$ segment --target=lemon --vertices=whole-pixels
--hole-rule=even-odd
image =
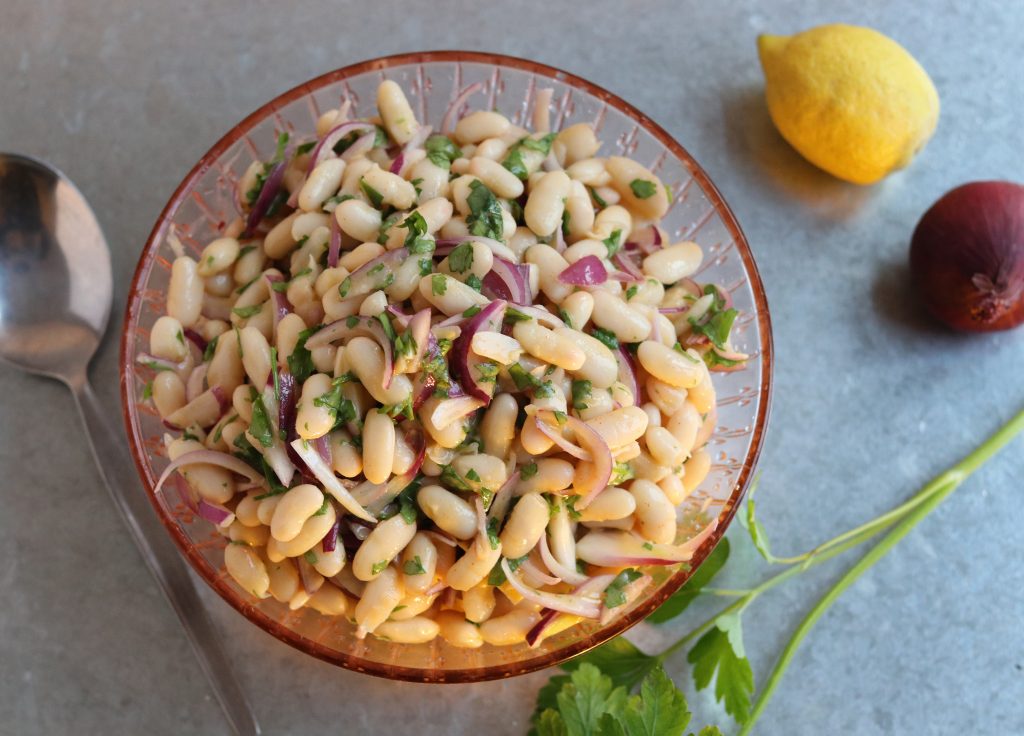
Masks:
[[[873,29],[833,23],[790,36],[761,35],[758,39],[759,54],[766,81],[766,100],[771,118],[782,136],[810,162],[839,178],[858,184],[871,184],[908,164],[933,134],[939,116],[939,99],[934,84],[919,63],[899,44]]]

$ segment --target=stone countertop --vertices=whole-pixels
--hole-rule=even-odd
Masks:
[[[1024,332],[964,338],[933,327],[906,292],[907,240],[920,214],[945,190],[971,179],[1022,178],[1022,4],[930,2],[927,9],[888,2],[698,2],[460,3],[215,1],[7,0],[0,29],[0,149],[38,155],[61,167],[93,202],[113,248],[116,318],[91,372],[98,391],[117,414],[117,326],[138,252],[166,199],[195,160],[228,128],[267,99],[314,75],[367,58],[403,51],[460,48],[502,52],[547,62],[606,86],[655,118],[703,163],[744,226],[765,279],[776,332],[777,369],[771,430],[763,456],[759,511],[776,547],[786,554],[800,552],[898,503],[1020,409],[1024,398]],[[159,595],[101,488],[70,398],[60,385],[0,366],[0,478],[0,734],[224,734],[226,726],[171,612]],[[756,732],[766,735],[1024,733],[1024,567],[1017,563],[1024,538],[1024,511],[1016,498],[1024,472],[1020,441],[969,482],[839,600],[802,647]],[[931,74],[940,92],[943,113],[935,137],[911,168],[870,189],[843,184],[806,164],[777,136],[766,114],[754,38],[761,32],[788,33],[835,20],[874,26],[905,45]],[[387,682],[334,668],[278,643],[209,594],[205,596],[268,734],[386,733],[392,736],[462,733],[523,734],[544,672],[501,682],[443,687]],[[853,562],[847,557],[770,593],[745,612],[747,647],[759,681],[764,678],[792,627],[829,583]],[[747,584],[767,573],[736,527],[730,584]],[[667,641],[686,624],[678,622],[661,630],[641,626],[638,638]],[[720,716],[705,693],[690,700],[703,722]],[[681,681],[689,677],[679,656],[669,669]]]

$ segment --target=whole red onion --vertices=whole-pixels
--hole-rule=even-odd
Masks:
[[[923,215],[912,236],[910,252],[911,273],[917,289],[930,312],[937,318],[955,329],[971,331],[991,331],[1009,329],[1024,322],[1024,186],[1004,181],[983,181],[965,184],[950,191],[941,198]]]

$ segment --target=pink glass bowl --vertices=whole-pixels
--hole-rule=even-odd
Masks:
[[[770,402],[772,355],[771,327],[763,286],[745,237],[724,200],[698,163],[656,123],[617,96],[576,76],[535,62],[493,54],[448,51],[397,55],[368,61],[333,71],[287,91],[255,111],[227,133],[196,164],[175,191],[157,221],[141,255],[129,293],[121,344],[121,384],[125,423],[139,474],[163,523],[198,575],[247,619],[297,649],[343,667],[388,678],[428,682],[468,682],[514,676],[554,665],[613,638],[644,618],[678,589],[721,539],[747,487],[762,444]],[[517,123],[527,122],[538,89],[553,88],[552,129],[583,121],[593,123],[603,144],[601,154],[622,153],[650,166],[674,191],[674,201],[663,223],[673,241],[694,240],[704,247],[705,260],[697,279],[725,286],[741,313],[734,332],[736,348],[753,356],[743,371],[715,374],[719,422],[710,444],[714,464],[706,481],[691,498],[680,528],[692,529],[692,516],[698,511],[720,520],[716,532],[698,551],[691,566],[671,573],[661,568],[649,570],[656,583],[610,624],[585,623],[549,638],[534,650],[522,645],[465,650],[451,647],[440,639],[421,645],[398,645],[370,637],[358,641],[349,622],[304,609],[294,612],[272,599],[256,600],[239,588],[223,569],[224,539],[171,495],[153,495],[154,482],[167,462],[160,438],[165,430],[153,408],[141,400],[148,370],[135,364],[134,355],[147,349],[149,329],[163,312],[173,254],[166,240],[172,229],[194,257],[236,214],[234,186],[252,160],[271,158],[280,131],[309,137],[320,113],[351,99],[355,116],[374,115],[375,90],[382,79],[394,79],[404,88],[420,121],[437,126],[458,91],[475,82],[484,82],[484,90],[469,99],[470,108],[500,110]]]

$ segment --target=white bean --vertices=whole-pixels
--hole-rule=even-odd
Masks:
[[[333,427],[335,419],[335,413],[330,407],[316,404],[317,400],[332,391],[332,377],[323,373],[316,373],[308,378],[303,385],[296,414],[296,431],[301,439],[307,440],[316,439],[328,433]]]
[[[356,375],[362,385],[377,402],[386,405],[398,404],[411,394],[412,387],[408,378],[402,374],[393,376],[390,386],[386,389],[383,387],[384,357],[382,348],[374,341],[365,337],[355,337],[350,340],[345,349],[345,353],[350,363],[351,369]]]
[[[200,276],[209,277],[224,271],[233,265],[237,259],[240,252],[240,245],[238,239],[231,237],[221,237],[210,242],[203,250],[196,270]]]
[[[636,509],[636,500],[630,492],[618,487],[610,487],[599,493],[586,508],[580,511],[580,521],[589,522],[599,522],[612,521],[626,518],[633,514]]]
[[[224,558],[227,571],[239,586],[249,593],[259,598],[265,598],[268,593],[270,582],[265,565],[255,550],[245,544],[229,544],[225,549]]]
[[[674,507],[659,487],[649,480],[637,479],[631,483],[629,490],[636,502],[635,516],[638,530],[643,537],[653,542],[661,544],[671,544],[675,538],[677,527]]]
[[[483,640],[478,627],[466,619],[464,615],[456,611],[443,611],[438,614],[436,621],[439,628],[439,635],[449,644],[457,648],[474,649],[483,645]]]
[[[319,488],[310,484],[301,484],[290,489],[283,495],[274,512],[270,526],[273,537],[279,541],[290,541],[298,535],[306,521],[323,507],[325,497]]]
[[[666,384],[679,388],[692,389],[699,383],[706,372],[706,367],[701,358],[692,350],[683,353],[656,341],[646,340],[639,346],[637,354],[640,364],[648,373]]]
[[[543,361],[570,371],[578,371],[583,368],[587,358],[587,354],[574,338],[569,336],[567,331],[553,331],[542,326],[535,320],[515,322],[512,332],[513,336],[528,353]]]
[[[484,444],[485,451],[490,455],[501,458],[507,457],[510,451],[515,434],[515,424],[518,412],[518,405],[514,397],[509,394],[502,393],[495,396],[485,413],[480,428],[480,434]]]
[[[182,256],[175,259],[172,265],[170,281],[167,290],[167,314],[176,319],[184,328],[193,327],[200,317],[203,302],[204,286],[203,281],[197,272],[197,265],[194,260],[186,256]]]
[[[401,514],[397,514],[377,524],[362,543],[353,558],[352,571],[359,580],[369,581],[375,579],[411,541],[417,532],[416,523],[407,523]]]
[[[562,171],[553,171],[545,174],[531,190],[523,213],[527,225],[538,237],[546,237],[552,234],[556,228],[561,226],[565,200],[571,192],[571,179]]]
[[[189,354],[189,349],[186,341],[181,323],[173,317],[165,315],[158,318],[151,329],[149,340],[151,353],[156,357],[166,359],[176,363],[183,361]]]
[[[417,503],[426,516],[432,520],[437,526],[457,539],[470,539],[476,534],[476,518],[474,508],[466,501],[442,487],[437,485],[429,485],[422,487],[417,496]]]
[[[391,417],[384,413],[371,410],[366,417],[363,430],[363,439],[364,447],[368,449],[363,458],[363,471],[366,479],[373,483],[385,483],[391,475],[395,451],[396,441],[395,424]]]
[[[554,333],[568,339],[581,349],[586,356],[584,364],[574,372],[582,379],[591,381],[594,387],[599,389],[608,388],[618,379],[618,365],[614,356],[609,348],[599,340],[590,335],[573,328],[556,328]]]
[[[429,535],[418,531],[402,552],[400,569],[403,573],[403,578],[406,590],[413,593],[422,593],[433,584],[438,560],[437,549]]]
[[[465,554],[454,563],[448,571],[446,578],[448,585],[455,590],[462,591],[468,590],[484,580],[501,557],[502,549],[500,542],[493,547],[487,539],[478,537],[476,541],[466,550]]]
[[[602,328],[613,332],[620,342],[640,342],[647,339],[651,329],[649,321],[641,314],[613,294],[603,290],[594,290],[592,294],[594,305],[591,319],[595,324]]]
[[[298,557],[313,549],[323,538],[334,524],[337,518],[336,512],[332,504],[328,504],[326,513],[319,515],[314,514],[306,520],[297,536],[287,541],[280,541],[272,536],[270,541],[274,543],[279,553],[289,557]]]
[[[495,609],[497,602],[495,594],[495,589],[484,580],[472,588],[463,592],[462,598],[465,617],[468,621],[478,624],[489,618]]]
[[[693,453],[689,460],[684,463],[683,470],[684,471],[682,480],[685,488],[688,493],[692,493],[704,480],[710,471],[711,465],[711,457],[707,450],[702,448]]]
[[[397,621],[386,621],[380,624],[374,631],[375,636],[394,642],[402,644],[418,644],[428,642],[436,638],[440,629],[438,624],[432,619],[422,616],[418,616],[407,620]]]
[[[474,144],[490,138],[497,138],[503,136],[511,126],[510,121],[504,116],[497,112],[489,111],[476,111],[465,116],[457,123],[454,132],[455,139],[462,143]]]
[[[703,256],[702,248],[694,242],[682,242],[656,251],[645,257],[642,264],[644,273],[649,277],[657,280],[663,284],[672,284],[695,273],[700,266]]]
[[[501,533],[500,538],[505,557],[514,559],[521,557],[531,551],[536,545],[546,530],[550,512],[548,505],[539,493],[529,493],[522,496],[512,511]]]
[[[340,203],[334,210],[334,214],[339,226],[344,233],[361,242],[375,241],[378,236],[382,221],[381,213],[369,204],[358,199],[351,199]]]
[[[361,638],[367,633],[371,633],[387,619],[404,596],[404,589],[400,575],[393,567],[388,567],[367,584],[360,599],[355,608],[354,615],[358,627],[356,637]]]
[[[186,390],[185,385],[179,376],[174,371],[162,371],[153,378],[151,391],[153,402],[162,418],[166,418],[186,405]]]
[[[540,614],[528,608],[516,608],[501,616],[491,618],[481,624],[479,631],[484,642],[496,646],[504,646],[523,642],[527,634],[540,619]]]
[[[374,166],[365,173],[362,180],[366,186],[376,191],[381,197],[384,204],[392,205],[397,209],[404,210],[412,207],[416,200],[416,194],[414,186],[397,175],[382,169],[378,166]],[[367,241],[372,238],[363,238]]]
[[[669,201],[666,189],[658,177],[645,167],[634,160],[614,155],[607,160],[606,168],[612,179],[612,184],[626,205],[644,219],[656,221],[661,219],[668,210]]]
[[[644,435],[648,424],[647,414],[640,407],[630,406],[618,409],[588,421],[588,425],[595,431],[602,436],[611,448],[622,447]]]
[[[307,212],[319,211],[325,201],[336,193],[341,185],[346,163],[342,158],[329,158],[318,164],[310,174],[299,193],[298,202],[299,208]]]
[[[471,159],[469,172],[478,178],[498,197],[509,199],[518,198],[524,191],[523,183],[518,177],[495,160],[478,155]]]

